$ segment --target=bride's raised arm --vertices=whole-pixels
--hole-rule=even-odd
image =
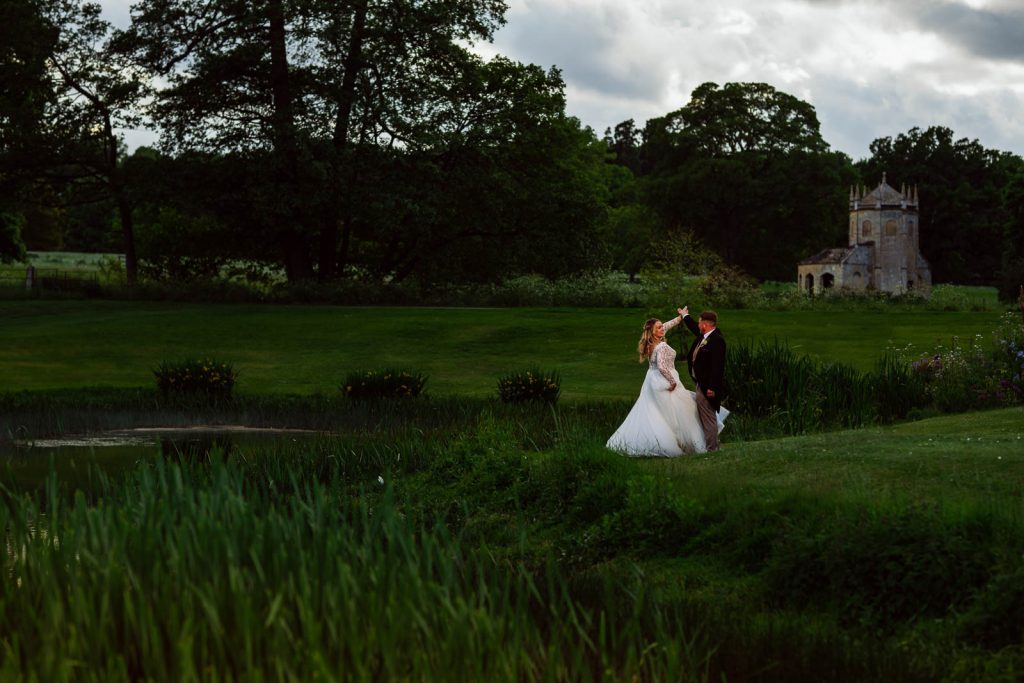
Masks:
[[[663,323],[663,328],[666,333],[673,328],[679,324],[682,320],[682,316],[678,316],[673,319]]]

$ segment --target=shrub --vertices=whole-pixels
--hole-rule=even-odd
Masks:
[[[422,393],[427,377],[420,372],[409,370],[382,369],[384,370],[355,371],[348,374],[341,388],[345,395],[354,400],[370,400],[400,398],[416,398]]]
[[[969,641],[991,649],[1024,644],[1024,566],[1018,566],[1015,571],[1002,574],[993,578],[970,607],[960,618],[958,626],[961,637]]]
[[[797,355],[786,344],[776,339],[754,345],[740,344],[732,348],[726,368],[726,382],[728,390],[728,407],[737,413],[735,419],[742,420],[752,418],[762,423],[750,433],[785,433],[796,434],[826,428],[844,427],[853,428],[872,422],[877,414],[890,422],[892,413],[905,418],[906,410],[922,405],[923,396],[907,398],[913,393],[899,382],[908,382],[902,373],[910,373],[899,359],[893,359],[890,365],[885,365],[885,380],[879,388],[878,373],[867,375],[841,363],[820,363],[805,355]],[[919,387],[923,382],[918,378],[912,387]],[[912,400],[908,406],[901,404],[903,400]]]
[[[768,592],[782,606],[829,605],[837,611],[844,623],[889,629],[920,617],[944,617],[963,607],[973,593],[987,583],[992,560],[991,551],[992,527],[989,519],[978,517],[951,521],[932,508],[914,506],[878,513],[867,511],[839,513],[827,518],[796,520],[777,539],[763,575]]]
[[[1009,312],[1004,314],[999,329],[995,332],[996,363],[1001,375],[999,379],[1000,386],[1006,390],[1010,397],[1018,401],[1024,400],[1024,324],[1018,321],[1016,313]]]
[[[928,398],[923,377],[897,352],[887,350],[877,363],[874,371],[869,377],[869,382],[873,389],[873,394],[877,415],[880,421],[889,422],[906,417],[911,410],[926,405]]]
[[[945,412],[960,412],[975,409],[1011,404],[1024,398],[1024,328],[1016,321],[1014,313],[1005,315],[999,329],[994,333],[992,348],[987,350],[982,343],[982,335],[976,335],[968,345],[954,336],[949,347],[939,346],[933,354],[922,358],[911,365],[915,373],[924,383],[928,396],[938,410]]]
[[[556,403],[560,393],[560,377],[557,371],[543,372],[538,369],[534,368],[529,370],[511,372],[498,380],[498,390],[500,399],[507,403],[518,403],[532,401],[544,402],[550,404]]]
[[[187,359],[175,362],[163,361],[153,371],[159,392],[166,398],[184,398],[191,399],[200,398],[213,401],[230,400],[237,378],[237,372],[231,364],[209,358],[202,359]]]

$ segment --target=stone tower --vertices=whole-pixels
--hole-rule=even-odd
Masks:
[[[884,291],[896,294],[911,292],[929,296],[931,287],[930,266],[921,254],[919,248],[918,198],[917,189],[903,186],[899,192],[888,184],[884,173],[881,183],[869,193],[866,187],[851,188],[849,198],[848,248],[827,249],[798,264],[798,282],[802,289],[811,293],[819,293],[832,287],[860,290]]]

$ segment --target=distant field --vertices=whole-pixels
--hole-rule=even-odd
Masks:
[[[152,386],[151,370],[159,361],[209,355],[234,363],[240,372],[238,391],[249,393],[295,393],[334,392],[347,371],[389,367],[413,368],[429,374],[428,394],[493,396],[499,375],[532,366],[561,371],[564,399],[629,399],[639,388],[645,369],[637,360],[635,349],[643,320],[649,315],[672,318],[674,309],[647,312],[637,309],[537,309],[393,308],[154,303],[150,302],[23,300],[0,303],[0,391],[90,386]],[[990,332],[997,324],[1000,312],[907,311],[853,312],[721,310],[720,326],[730,343],[783,339],[797,352],[869,370],[887,348],[911,346],[921,354],[958,336],[963,339]],[[668,340],[678,350],[683,340],[675,331]]]
[[[985,308],[992,308],[999,305],[998,294],[998,288],[986,286],[975,286],[944,284],[938,284],[933,287],[933,296],[944,297],[954,296],[965,299],[969,305],[979,305]],[[767,281],[761,284],[761,291],[770,295],[790,292],[797,287],[796,282]]]
[[[49,252],[31,251],[27,253],[27,263],[0,266],[2,270],[23,272],[29,264],[38,269],[52,269],[90,271],[99,271],[102,263],[114,259],[123,263],[125,255],[114,253]]]
[[[46,252],[30,251],[27,255],[27,263],[0,264],[0,287],[22,287],[25,281],[26,271],[29,266],[35,267],[37,277],[58,275],[64,277],[97,276],[102,282],[106,274],[104,266],[117,263],[123,266],[124,258],[123,254],[110,254],[67,252]]]

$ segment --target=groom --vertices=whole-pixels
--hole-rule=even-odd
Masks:
[[[696,383],[696,400],[699,418],[704,431],[708,451],[717,451],[719,447],[717,416],[724,393],[724,373],[726,353],[726,345],[723,334],[717,329],[717,314],[710,310],[702,312],[697,323],[689,316],[688,307],[677,310],[686,326],[695,336],[687,357],[689,373]]]

